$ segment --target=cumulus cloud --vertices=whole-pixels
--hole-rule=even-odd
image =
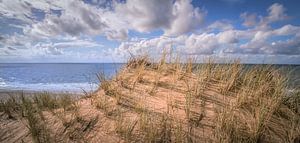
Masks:
[[[190,0],[176,0],[175,2],[172,0],[163,0],[165,1],[157,0],[129,0],[125,3],[120,3],[116,5],[116,12],[122,16],[126,17],[126,20],[131,27],[131,28],[141,32],[148,32],[152,30],[158,29],[162,29],[166,35],[180,35],[185,33],[190,32],[200,26],[204,19],[205,13],[198,8],[194,8]]]
[[[184,53],[193,54],[213,54],[214,50],[219,46],[218,40],[215,34],[209,33],[211,34],[202,33],[204,34],[197,35],[193,34],[186,39],[185,44],[186,50],[184,50]]]
[[[32,14],[31,11],[31,6],[23,1],[18,1],[16,4],[14,1],[6,0],[5,0],[0,2],[0,14],[6,17],[10,18],[14,18],[19,19],[25,22],[30,23],[31,23],[32,20],[30,18]]]
[[[239,42],[239,38],[240,39],[243,37],[238,37],[238,32],[234,30],[227,30],[229,31],[220,32],[217,36],[219,42],[222,43],[228,43],[230,44],[237,43]]]
[[[257,19],[258,21],[257,15],[255,13],[251,14],[250,14],[246,12],[242,13],[240,16],[243,20],[244,21],[243,24],[244,26],[249,27],[255,26],[257,23]]]
[[[227,52],[229,53],[233,53],[252,54],[258,54],[277,55],[299,55],[300,53],[300,41],[299,43],[300,38],[295,38],[284,41],[280,41],[274,42],[269,43],[264,41],[258,42],[250,42],[242,45],[238,48],[232,49],[228,49]],[[231,50],[233,51],[228,51]]]
[[[24,28],[24,32],[34,36],[41,36],[48,37],[60,35],[64,34],[72,36],[79,36],[82,34],[89,34],[93,35],[98,34],[102,34],[105,29],[108,28],[108,23],[103,19],[101,15],[104,11],[96,8],[85,3],[81,1],[69,1],[62,5],[64,11],[61,11],[61,15],[46,14],[46,15],[43,21],[34,24],[29,26],[25,30]]]
[[[286,25],[276,29],[264,30],[260,30],[254,31],[252,38],[250,38],[248,42],[242,44],[238,47],[229,47],[226,51],[226,52],[231,53],[239,53],[258,54],[270,54],[295,55],[300,54],[299,52],[300,48],[299,42],[300,38],[299,31],[300,33],[300,26]],[[282,36],[289,36],[293,37],[286,40],[277,40],[273,41],[272,39],[273,39]]]
[[[181,54],[194,55],[204,55],[227,54],[256,54],[279,55],[299,55],[300,47],[300,37],[298,33],[300,33],[300,26],[286,25],[277,29],[263,30],[254,29],[250,30],[239,30],[231,29],[216,33],[206,33],[186,35],[177,36],[172,38],[162,36],[157,38],[149,39],[135,40],[128,42],[123,42],[114,52],[119,55],[130,53],[138,54],[141,53],[151,53],[154,55],[159,55],[165,50],[169,51],[170,47],[171,48],[175,49],[175,52],[180,52]],[[279,37],[280,36],[291,36],[295,38],[286,40],[271,42],[273,38]],[[243,43],[239,41],[248,41]],[[153,51],[157,52],[153,54]]]
[[[269,14],[266,18],[268,22],[273,22],[287,19],[288,16],[285,13],[285,9],[283,5],[278,3],[276,3],[272,4],[268,9],[268,12]]]
[[[258,15],[255,13],[251,13],[245,12],[240,15],[240,17],[243,21],[243,25],[247,27],[251,27],[256,26],[256,28],[262,29],[266,29],[269,28],[268,24],[275,22],[284,20],[288,19],[288,17],[286,13],[285,14],[286,9],[283,5],[278,3],[275,3],[271,5],[267,10],[268,15],[266,16]]]
[[[284,26],[273,31],[274,34],[277,35],[282,36],[287,35],[291,35],[293,34],[297,36],[298,37],[300,37],[300,28],[299,26],[295,26],[288,24],[286,25],[284,25]]]
[[[175,18],[171,24],[171,27],[166,29],[165,31],[167,35],[178,35],[186,33],[191,31],[197,28],[199,28],[200,24],[204,21],[204,16],[207,14],[198,8],[194,8],[190,0],[177,0],[174,5],[173,7],[173,11],[172,12],[175,17]]]
[[[1,0],[0,3],[0,15],[10,18],[17,19],[25,23],[30,24],[34,23],[36,18],[36,17],[33,13],[33,9],[41,10],[42,11],[46,13],[50,12],[50,9],[55,10],[61,9],[59,7],[53,4],[51,4],[51,1],[47,0],[34,1],[26,0],[10,1],[12,0]]]
[[[207,28],[208,29],[206,30],[210,32],[215,30],[218,31],[225,31],[234,29],[234,28],[230,21],[226,20],[220,20],[216,21],[208,26]]]
[[[37,56],[42,56],[57,55],[62,55],[63,53],[62,49],[57,48],[52,46],[48,44],[45,44],[43,45],[38,44],[34,46],[34,54],[32,55]]]
[[[184,44],[186,37],[187,36],[179,36],[175,38],[171,38],[163,36],[161,36],[156,38],[150,39],[131,39],[130,41],[124,42],[121,43],[120,46],[112,51],[108,51],[112,53],[110,54],[125,56],[129,54],[130,53],[134,54],[138,54],[147,53],[153,55],[160,55],[165,50],[169,51],[172,46],[180,47],[179,46]]]
[[[204,33],[200,34],[183,35],[172,38],[163,36],[156,38],[150,39],[134,40],[136,41],[125,42],[121,43],[119,47],[115,50],[116,54],[120,55],[121,53],[126,54],[131,53],[135,54],[144,53],[149,53],[153,55],[157,55],[161,54],[164,50],[169,51],[172,47],[174,51],[174,52],[178,52],[182,54],[193,55],[210,55],[215,53],[217,49],[221,48],[225,45],[234,43],[234,40],[230,39],[231,37],[227,40],[224,36],[228,33],[223,34]]]
[[[268,52],[274,54],[278,54],[278,53],[282,54],[291,55],[299,55],[300,53],[300,37],[295,37],[297,38],[286,40],[288,41],[281,41],[275,42],[271,44],[271,47]]]
[[[0,39],[0,44],[2,44],[6,46],[10,46],[13,47],[18,46],[22,46],[26,44],[28,40],[29,41],[30,39],[29,38],[23,35],[19,34],[16,34],[16,33],[12,35],[4,35],[2,39],[1,41]]]
[[[173,19],[172,10],[173,4],[173,0],[166,0],[162,1],[158,0],[129,0],[125,3],[120,3],[116,5],[116,12],[122,16],[126,17],[126,18],[128,22],[132,27],[138,31],[143,32],[147,32],[155,29],[162,28],[166,28],[170,27],[171,20]]]
[[[35,39],[46,38],[50,38],[61,35],[67,35],[79,37],[83,35],[104,35],[111,40],[126,40],[128,36],[128,29],[135,30],[142,32],[150,32],[154,30],[162,29],[166,35],[178,35],[193,31],[198,28],[203,21],[205,13],[191,4],[191,0],[167,0],[163,1],[157,0],[150,1],[146,0],[129,0],[124,3],[122,2],[116,2],[112,3],[110,8],[100,7],[88,4],[82,1],[73,0],[61,1],[50,1],[46,0],[38,1],[13,1],[3,0],[0,4],[0,14],[7,18],[17,19],[23,22],[24,25],[22,26],[23,32],[26,36],[30,36]],[[43,20],[35,15],[34,10],[40,11],[44,16]],[[97,1],[93,1],[93,3],[105,3],[102,1]],[[52,11],[55,10],[60,13],[58,14]]]
[[[50,0],[33,1],[25,0],[17,1],[4,0],[0,2],[0,14],[3,19],[7,20],[12,19],[20,21],[18,27],[21,28],[26,36],[30,36],[34,39],[46,38],[50,38],[61,35],[67,35],[80,37],[82,35],[104,35],[113,40],[115,38],[118,40],[123,40],[127,39],[127,28],[125,23],[123,19],[119,17],[113,12],[104,7],[99,7],[92,5],[86,3],[82,1],[73,0],[59,1],[48,1]],[[37,10],[40,14],[40,16],[35,15]]]
[[[128,36],[128,30],[124,29],[122,29],[118,31],[108,31],[107,30],[106,35],[109,40],[116,40],[123,41],[127,39],[128,38],[127,34]]]
[[[300,27],[290,24],[284,25],[276,29],[272,28],[271,23],[285,20],[289,17],[286,13],[286,8],[279,3],[275,3],[266,9],[266,14],[262,15],[246,12],[241,14],[240,17],[243,21],[242,25],[247,28],[237,29],[234,27],[235,23],[228,20],[218,20],[205,27],[203,24],[206,12],[197,7],[193,6],[191,0],[138,0],[116,1],[110,2],[109,6],[102,0],[93,0],[92,4],[77,0],[57,1],[44,0],[36,1],[24,0],[20,1],[0,0],[0,12],[1,18],[8,19],[13,19],[21,22],[15,25],[23,31],[0,36],[0,47],[5,47],[0,49],[0,55],[25,55],[30,56],[63,55],[70,55],[70,52],[65,52],[67,48],[85,48],[102,47],[104,46],[88,38],[100,35],[104,36],[110,40],[117,40],[121,43],[117,48],[105,50],[108,55],[124,55],[128,53],[139,53],[146,52],[155,55],[159,55],[162,51],[172,49],[183,54],[191,55],[240,54],[295,55],[299,55],[300,39]],[[133,38],[128,36],[133,31],[137,31],[143,33],[148,33],[159,30],[164,32],[159,37],[151,38]],[[39,11],[41,16],[37,16],[35,11]]]
[[[193,31],[198,28],[203,21],[205,13],[198,8],[193,7],[190,0],[167,0],[163,1],[157,0],[150,1],[146,0],[129,0],[124,3],[120,2],[114,2],[111,6],[111,8],[99,7],[88,4],[82,1],[73,0],[61,1],[50,1],[46,0],[38,1],[11,1],[5,0],[0,3],[0,14],[7,18],[17,19],[23,22],[24,25],[22,26],[23,32],[26,36],[30,36],[35,39],[44,38],[50,38],[61,35],[79,36],[86,35],[104,35],[111,40],[126,40],[128,36],[128,29],[135,30],[142,32],[150,32],[154,30],[162,29],[166,35],[178,35]],[[38,18],[33,11],[35,9],[41,12],[45,15],[43,19]],[[95,3],[103,3],[103,1],[95,1]],[[58,14],[52,11],[55,10],[60,13]]]
[[[6,45],[5,46],[4,50],[7,51],[12,51],[14,52],[9,52],[8,55],[19,55],[20,57],[37,56],[55,55],[59,55],[64,54],[64,49],[69,48],[69,49],[76,48],[91,48],[95,47],[96,48],[102,47],[104,46],[100,44],[93,41],[89,39],[80,39],[72,38],[58,39],[54,42],[50,41],[41,41],[33,43],[32,44],[31,39],[27,39],[24,37],[19,35],[15,35],[10,37],[6,39],[5,44],[2,45]],[[4,52],[3,49],[0,53]]]

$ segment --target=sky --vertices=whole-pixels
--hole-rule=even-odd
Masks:
[[[300,21],[299,0],[190,0],[88,0],[84,1],[76,0],[0,0],[0,63],[112,63],[125,62],[130,55],[136,55],[147,54],[154,59],[160,57],[162,53],[168,52],[185,57],[195,57],[199,63],[210,57],[220,62],[230,59],[240,59],[242,63],[275,64],[300,64]]]

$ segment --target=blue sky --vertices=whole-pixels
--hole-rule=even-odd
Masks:
[[[116,0],[112,1],[100,0],[81,1],[77,0],[42,0],[38,1],[24,0],[15,1],[11,0],[0,0],[0,63],[21,62],[77,62],[125,62],[130,53],[137,55],[146,53],[155,59],[164,51],[172,51],[185,57],[193,56],[198,58],[199,62],[208,57],[212,57],[219,61],[238,58],[245,63],[300,64],[300,14],[299,10],[300,0],[270,0],[266,1],[258,0],[166,0]]]

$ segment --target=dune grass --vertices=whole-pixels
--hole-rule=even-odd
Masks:
[[[32,136],[33,142],[55,142],[51,136],[46,122],[45,117],[43,111],[49,111],[54,114],[54,110],[61,108],[66,111],[74,108],[74,99],[67,94],[62,95],[58,96],[47,92],[40,93],[36,93],[32,95],[26,95],[22,92],[23,93],[18,93],[10,95],[8,99],[0,102],[0,112],[3,112],[5,116],[9,119],[18,120],[25,119],[26,123],[26,127],[28,128],[29,132]]]
[[[25,119],[27,127],[32,137],[35,142],[56,142],[62,137],[53,136],[53,132],[49,128],[46,113],[50,113],[61,121],[63,125],[61,136],[67,136],[67,141],[76,142],[87,142],[87,137],[90,139],[97,138],[99,131],[106,131],[105,137],[116,136],[124,142],[229,142],[299,142],[300,136],[300,91],[299,86],[289,87],[289,76],[277,67],[272,65],[257,66],[247,67],[236,60],[223,64],[214,63],[214,59],[208,59],[205,64],[197,64],[193,58],[186,59],[186,63],[182,63],[181,57],[163,54],[160,60],[153,61],[147,56],[132,56],[124,67],[112,78],[108,78],[103,74],[97,74],[100,82],[99,89],[93,93],[89,93],[83,98],[76,100],[69,96],[53,96],[48,93],[37,94],[29,98],[12,96],[8,99],[0,102],[0,111],[8,120]],[[95,125],[100,124],[97,120],[101,120],[101,127]],[[98,113],[95,117],[91,115]],[[85,104],[78,104],[85,101]]]
[[[211,129],[212,135],[208,140],[212,142],[256,142],[287,141],[292,142],[297,140],[300,134],[299,129],[299,90],[288,95],[287,93],[288,85],[288,77],[283,75],[277,67],[271,65],[259,66],[249,68],[240,63],[236,60],[226,64],[216,64],[211,59],[205,64],[196,64],[191,58],[186,64],[178,63],[178,57],[168,63],[165,54],[158,63],[150,62],[149,58],[145,56],[130,59],[126,66],[127,72],[132,72],[132,80],[125,81],[132,85],[131,90],[133,92],[138,85],[145,84],[139,81],[143,79],[146,84],[146,77],[149,71],[155,71],[150,82],[152,86],[147,94],[154,97],[160,90],[160,88],[168,88],[161,80],[162,77],[169,77],[171,74],[174,82],[167,85],[174,85],[170,88],[176,90],[176,82],[183,81],[185,89],[183,94],[184,98],[182,105],[185,114],[185,118],[177,120],[180,122],[172,122],[172,126],[169,126],[167,135],[165,134],[161,126],[166,126],[161,119],[167,119],[167,122],[171,122],[175,117],[168,113],[163,113],[158,116],[146,116],[144,112],[138,116],[139,120],[134,121],[128,121],[126,127],[127,131],[121,131],[129,134],[132,141],[138,138],[150,142],[159,142],[162,137],[164,142],[200,142],[204,140],[196,135],[200,132],[195,133],[201,125],[202,120],[208,116],[214,124]],[[217,101],[207,101],[207,96],[204,92],[210,90],[216,91],[219,96]],[[207,104],[213,104],[214,115],[208,115],[206,109]],[[288,110],[290,114],[286,116],[278,114],[282,110]],[[292,128],[287,128],[283,129],[281,127],[291,123],[292,122]],[[104,88],[103,88],[105,92],[112,92]],[[134,124],[138,122],[137,128]],[[194,108],[199,109],[194,112]],[[154,128],[151,124],[156,124]],[[152,111],[156,113],[161,111]]]

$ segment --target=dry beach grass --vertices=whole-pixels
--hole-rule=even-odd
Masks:
[[[299,85],[291,92],[287,92],[289,78],[282,74],[280,70],[272,66],[260,66],[248,68],[236,61],[225,64],[217,64],[210,60],[205,64],[195,64],[191,58],[187,64],[180,63],[180,57],[168,56],[164,54],[159,62],[153,62],[146,56],[132,57],[113,79],[108,79],[102,74],[97,75],[101,83],[98,90],[93,93],[86,93],[86,96],[76,100],[67,95],[63,96],[52,96],[47,93],[38,94],[32,97],[20,96],[14,96],[0,103],[0,142],[6,142],[299,142],[300,136],[300,98]]]

